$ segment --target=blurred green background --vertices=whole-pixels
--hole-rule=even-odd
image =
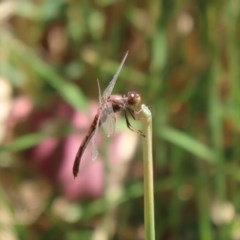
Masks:
[[[14,1],[6,0],[0,2],[0,110],[1,114],[0,189],[0,239],[65,239],[69,240],[82,239],[143,239],[143,200],[141,143],[137,149],[128,170],[131,174],[127,174],[121,184],[123,192],[114,204],[109,204],[104,195],[86,200],[69,200],[58,191],[60,183],[48,180],[33,167],[28,153],[49,136],[55,139],[62,139],[75,132],[69,117],[62,122],[59,115],[53,115],[47,123],[31,127],[47,113],[51,115],[55,105],[61,102],[74,110],[89,113],[89,101],[97,100],[98,94],[96,79],[99,78],[102,88],[106,87],[125,53],[129,49],[129,54],[113,93],[125,93],[130,90],[137,90],[141,95],[144,103],[150,107],[153,115],[153,141],[155,202],[156,239],[192,240],[197,239],[231,239],[236,240],[240,239],[240,149],[239,145],[240,135],[240,0],[207,1],[203,0],[163,1],[85,0],[28,0]],[[13,113],[13,105],[20,96],[24,103],[14,107],[21,113]],[[59,155],[53,155],[47,164],[57,161]],[[29,117],[37,111],[37,117]]]

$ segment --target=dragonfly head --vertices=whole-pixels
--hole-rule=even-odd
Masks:
[[[140,96],[137,92],[133,91],[131,91],[127,93],[127,100],[128,104],[134,106],[134,105],[138,105],[141,101],[141,97]]]

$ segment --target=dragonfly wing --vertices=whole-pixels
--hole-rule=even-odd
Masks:
[[[92,138],[91,143],[91,158],[92,160],[96,160],[98,156],[97,144],[96,137],[98,131],[96,130],[98,129],[96,129]]]
[[[101,124],[106,135],[109,137],[115,132],[115,115],[111,104],[107,104],[105,108],[102,111]]]
[[[117,70],[112,79],[105,90],[103,94],[103,99],[107,99],[108,96],[111,95],[113,89],[115,85],[117,79],[120,72],[127,57],[128,53],[128,51],[127,51],[120,65]]]
[[[108,136],[106,137],[110,137],[115,131],[115,115],[113,114],[110,115],[109,114],[106,120],[102,125],[103,128],[105,133]]]

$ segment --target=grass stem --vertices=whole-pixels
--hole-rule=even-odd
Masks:
[[[146,136],[142,138],[143,148],[143,156],[144,178],[144,223],[145,239],[148,240],[154,240],[155,238],[155,231],[154,208],[154,198],[153,175],[153,168],[152,145],[152,117],[151,112],[147,106],[143,104],[142,103],[139,113],[139,119],[142,123],[143,127],[143,132]]]

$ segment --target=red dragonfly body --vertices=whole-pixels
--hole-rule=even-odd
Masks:
[[[128,92],[127,95],[122,96],[120,95],[111,95],[114,86],[116,82],[118,76],[125,61],[128,53],[126,53],[117,71],[113,77],[109,84],[105,90],[102,97],[100,96],[100,103],[97,114],[96,114],[90,127],[87,134],[83,140],[79,148],[74,161],[73,168],[73,174],[75,178],[78,174],[80,162],[83,154],[90,140],[92,141],[92,159],[96,159],[97,155],[96,140],[96,134],[99,126],[103,126],[103,128],[107,136],[111,136],[114,132],[115,128],[115,113],[122,110],[124,114],[128,128],[134,131],[137,130],[133,129],[128,119],[127,112],[134,118],[134,111],[130,108],[140,103],[141,99],[139,94],[134,91]],[[136,131],[143,135],[141,131]],[[98,93],[100,94],[100,88]]]

